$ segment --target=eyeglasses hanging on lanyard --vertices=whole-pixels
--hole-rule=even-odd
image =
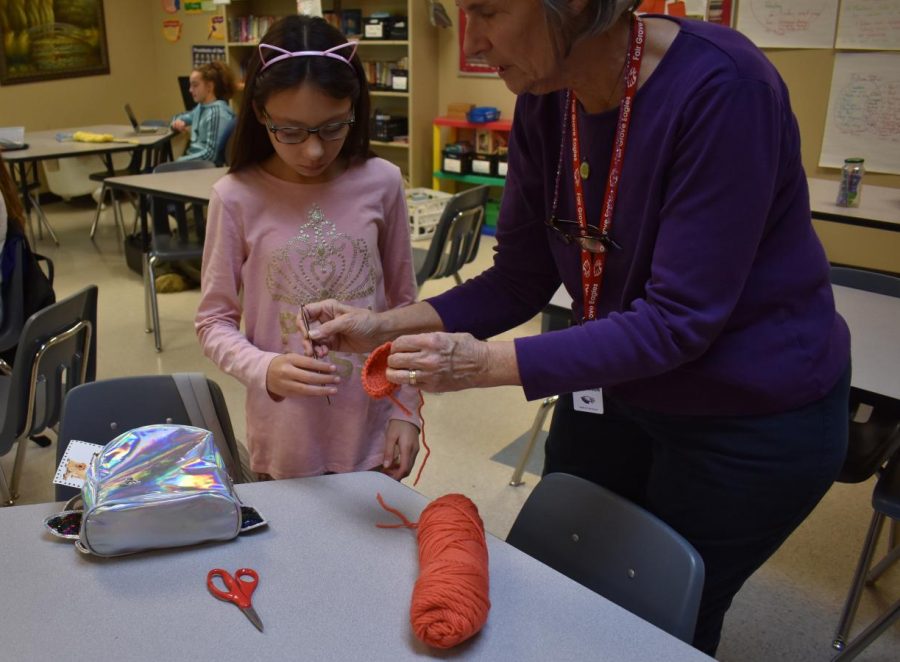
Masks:
[[[581,246],[582,279],[584,299],[584,318],[588,320],[595,319],[607,252],[611,248],[620,248],[609,235],[620,180],[628,134],[645,42],[645,27],[641,17],[634,15],[629,49],[624,70],[625,91],[620,107],[601,212],[599,226],[590,226],[587,221],[581,173],[581,151],[577,118],[577,100],[571,90],[567,90],[562,136],[551,215],[546,224],[557,232],[568,242],[575,241]],[[576,207],[577,221],[562,220],[557,217],[560,183],[564,159],[564,149],[569,123],[571,124],[572,168]]]

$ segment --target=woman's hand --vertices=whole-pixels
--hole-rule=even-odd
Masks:
[[[473,387],[495,385],[491,370],[489,343],[475,339],[472,335],[465,333],[445,333],[441,332],[398,337],[392,344],[386,375],[390,382],[403,385],[412,384],[427,392],[442,392],[455,391]],[[410,373],[415,370],[415,380],[413,384]]]
[[[410,474],[419,450],[419,429],[413,424],[407,421],[396,419],[391,419],[388,424],[386,432],[384,458],[382,469],[383,473],[398,481],[406,477]]]
[[[179,119],[172,122],[170,126],[175,131],[181,133],[186,129],[187,125],[184,120]]]
[[[266,387],[270,395],[278,399],[290,396],[325,396],[337,394],[336,386],[340,381],[340,377],[335,374],[336,367],[328,362],[318,359],[293,353],[287,353],[275,357],[269,364],[266,376]]]
[[[384,342],[381,338],[378,321],[378,314],[368,309],[352,307],[332,299],[303,306],[310,323],[318,321],[320,326],[306,330],[302,314],[297,314],[296,323],[304,338],[304,350],[313,355],[324,356],[329,350],[356,353],[368,353]]]

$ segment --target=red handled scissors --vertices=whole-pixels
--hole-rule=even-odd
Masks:
[[[259,582],[259,576],[255,570],[248,568],[241,568],[236,571],[233,576],[223,569],[216,568],[209,571],[207,578],[207,585],[210,592],[218,599],[236,604],[259,631],[263,632],[263,623],[253,608],[251,597]],[[216,576],[220,578],[228,591],[223,591],[216,587],[214,580]],[[249,581],[243,578],[250,577]]]

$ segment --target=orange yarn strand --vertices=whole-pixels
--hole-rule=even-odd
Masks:
[[[450,648],[470,638],[483,628],[490,608],[487,547],[483,523],[473,502],[462,494],[447,494],[433,501],[422,512],[418,523],[412,523],[399,511],[386,505],[379,493],[377,499],[384,509],[400,518],[404,524],[389,525],[377,524],[383,528],[417,528],[420,572],[412,593],[410,620],[415,635],[426,644],[439,648]]]
[[[411,412],[392,395],[400,387],[388,381],[386,377],[387,362],[392,343],[388,342],[373,350],[365,362],[361,374],[363,387],[367,394],[374,399],[388,398],[395,404],[408,416],[412,416]],[[424,397],[419,389],[419,402],[418,413],[422,426],[422,443],[426,451],[413,485],[416,486],[430,454],[430,449],[425,440],[425,425],[422,411],[424,404]]]

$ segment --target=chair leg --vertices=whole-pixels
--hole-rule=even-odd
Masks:
[[[889,531],[887,551],[884,557],[875,565],[870,569],[865,579],[866,585],[871,585],[875,583],[887,569],[900,559],[900,545],[897,544],[895,533],[898,523],[896,520],[891,520],[889,524]]]
[[[847,645],[842,652],[832,658],[832,662],[846,662],[854,659],[870,644],[888,628],[900,618],[900,600],[897,600],[882,616],[870,625]]]
[[[150,303],[150,288],[149,284],[150,274],[149,256],[145,252],[142,256],[143,269],[142,270],[144,290],[145,325],[145,332],[148,333],[152,332],[152,327]]]
[[[840,619],[833,638],[832,647],[839,651],[844,649],[848,634],[858,606],[865,580],[885,518],[884,513],[874,512],[860,558],[851,584],[851,588],[844,605]]]
[[[107,188],[105,182],[101,186],[101,190],[94,219],[90,231],[90,237],[93,241],[98,226],[103,205],[106,194],[111,190]]]
[[[453,276],[457,285],[461,285],[463,282],[458,272],[454,272]]]
[[[18,489],[24,465],[25,458],[28,446],[28,439],[26,434],[18,439],[18,443],[14,465],[9,487],[10,504],[19,498],[19,494]]]
[[[3,470],[0,466],[0,507],[10,506],[14,504],[14,500],[12,498],[10,488],[6,478],[5,472]]]
[[[558,396],[552,396],[543,400],[535,417],[531,430],[530,436],[524,448],[510,480],[509,485],[515,487],[523,484],[522,477],[526,465],[530,457],[537,439],[548,414],[558,400]]]
[[[148,268],[147,273],[148,278],[147,283],[149,290],[149,299],[152,318],[152,325],[154,336],[156,351],[161,353],[161,334],[159,320],[157,293],[155,283],[155,271],[154,267],[157,260],[152,256],[147,259]]]
[[[56,246],[59,246],[59,241],[57,236],[37,199],[30,194],[32,205],[37,215],[38,219],[39,236],[42,238],[41,228],[45,227]]]

